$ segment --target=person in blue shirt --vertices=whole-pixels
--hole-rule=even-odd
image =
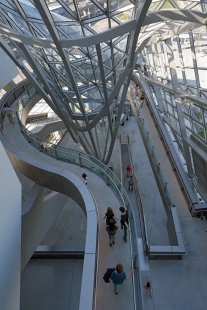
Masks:
[[[122,264],[120,263],[118,264],[117,265],[115,271],[113,271],[110,278],[109,279],[110,283],[114,283],[115,294],[118,294],[119,285],[123,283],[123,282],[128,280],[131,275],[132,274],[134,273],[134,269],[131,269],[131,270],[126,277],[126,273],[122,270],[124,269]]]

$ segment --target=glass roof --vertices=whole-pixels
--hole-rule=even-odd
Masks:
[[[110,1],[100,0],[78,0],[74,1],[60,0],[61,1],[46,0],[43,5],[38,1],[21,0],[13,1],[0,0],[1,7],[6,17],[5,23],[10,27],[22,34],[28,35],[31,37],[54,40],[54,34],[57,40],[79,39],[101,33],[119,26],[133,19],[136,14],[137,6],[129,0],[114,0]],[[99,60],[97,55],[96,46],[63,48],[61,52],[59,48],[43,48],[32,46],[31,53],[43,70],[44,74],[48,78],[48,82],[53,86],[55,90],[62,92],[62,102],[70,113],[74,113],[77,107],[71,99],[70,93],[74,91],[74,84],[70,82],[72,73],[77,89],[82,97],[83,93],[88,101],[94,100],[94,104],[90,104],[90,109],[85,108],[84,100],[78,104],[82,104],[86,114],[92,109],[96,110],[97,106],[105,103],[103,92],[103,75],[104,75],[108,96],[116,83],[128,62],[127,57],[128,57],[130,33],[120,36],[101,44],[101,55],[103,67],[103,74],[101,74]],[[181,1],[175,0],[163,1],[157,1],[153,0],[149,8],[149,13],[169,9],[184,8],[205,11],[206,7],[206,1]],[[142,27],[139,37],[138,45],[145,39],[155,34],[161,34],[171,30],[185,22],[179,21],[174,22],[167,20],[147,25]],[[64,62],[68,61],[71,71],[69,75]],[[51,25],[56,28],[53,34],[50,28]],[[63,50],[66,60],[64,61],[62,52]],[[93,87],[93,91],[86,91]],[[71,109],[73,105],[76,107]]]

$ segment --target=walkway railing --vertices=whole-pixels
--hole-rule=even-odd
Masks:
[[[142,310],[141,280],[140,276],[139,267],[137,235],[133,211],[131,207],[129,199],[127,194],[124,188],[119,180],[113,172],[105,165],[97,159],[85,153],[70,149],[62,147],[46,141],[38,137],[25,128],[21,121],[23,110],[29,102],[38,92],[35,92],[33,86],[27,90],[25,92],[17,105],[17,115],[19,123],[20,128],[23,134],[29,142],[39,149],[39,151],[47,154],[57,159],[79,165],[80,167],[84,167],[92,171],[98,175],[105,180],[106,184],[112,188],[116,194],[121,203],[125,204],[128,208],[132,240],[131,244],[132,250],[132,255],[131,260],[136,271],[133,275],[133,280],[135,285],[134,290],[135,302],[134,309]],[[0,109],[1,105],[2,101],[0,101]]]
[[[140,221],[141,230],[145,253],[148,254],[149,250],[149,246],[147,232],[145,216],[142,203],[141,195],[139,189],[139,183],[135,173],[132,157],[131,152],[129,147],[128,145],[128,150],[130,161],[131,168],[132,170],[134,181],[134,189],[137,200],[138,208],[139,209]]]
[[[164,175],[157,155],[151,138],[143,117],[140,106],[140,102],[135,93],[134,87],[130,87],[128,94],[132,108],[140,130],[149,158],[152,164],[152,168],[157,179],[157,184],[160,189],[160,193],[163,198],[163,201],[168,218],[167,227],[169,239],[171,243],[171,246],[161,246],[163,245],[155,246],[149,246],[149,257],[162,256],[178,256],[179,258],[184,254],[186,254],[186,250],[180,222],[176,207],[169,188]]]
[[[152,117],[152,121],[154,122],[157,129],[158,134],[162,137],[162,142],[168,156],[174,172],[178,180],[179,184],[185,199],[188,207],[192,215],[194,215],[194,207],[199,203],[197,198],[190,179],[184,170],[179,158],[174,148],[173,143],[168,134],[166,130],[165,125],[162,120],[162,118],[157,108],[154,103],[154,101],[151,95],[151,92],[147,83],[136,73],[134,73],[132,79],[134,83],[140,85],[142,90],[147,101],[149,110]]]
[[[157,155],[154,147],[153,142],[149,134],[149,132],[142,113],[138,99],[133,88],[131,86],[130,89],[130,93],[132,97],[141,126],[143,135],[144,135],[146,143],[152,159],[154,166],[156,170],[156,174],[159,179],[160,184],[165,197],[166,203],[167,201],[168,208],[175,207],[175,204],[169,187],[161,167],[161,165]]]

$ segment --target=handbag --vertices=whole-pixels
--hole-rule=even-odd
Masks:
[[[117,223],[115,219],[113,218],[115,217],[109,218],[107,216],[106,220],[106,224],[109,225],[109,221],[111,220],[115,221],[114,222],[115,225]]]

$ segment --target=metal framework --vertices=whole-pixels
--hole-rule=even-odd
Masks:
[[[148,83],[153,94],[154,101],[158,108],[164,116],[163,118],[165,122],[170,128],[173,134],[171,137],[174,143],[177,143],[180,150],[185,160],[184,167],[189,176],[194,177],[202,182],[203,173],[198,175],[198,169],[202,169],[201,164],[207,163],[207,157],[202,150],[206,150],[207,144],[207,48],[207,30],[205,25],[201,26],[190,27],[191,20],[185,31],[178,31],[175,33],[171,32],[168,36],[160,38],[151,38],[146,44],[139,57],[139,63],[144,73],[145,71],[145,78]],[[206,10],[207,3],[201,3],[197,2],[199,6],[200,10]],[[196,159],[191,155],[198,154]]]
[[[43,0],[0,0],[0,45],[36,88],[39,93],[61,119],[65,122],[66,126],[74,141],[80,141],[86,151],[106,163],[109,161],[113,148],[127,92],[134,66],[141,52],[146,45],[154,47],[157,41],[195,28],[206,23],[206,1],[150,0],[133,1],[129,0],[59,0],[55,1]],[[142,62],[146,61],[149,71],[156,70],[157,63],[150,63],[147,48],[142,55]],[[116,123],[113,113],[117,106]],[[23,63],[28,63],[32,70],[31,72]],[[166,80],[167,71],[163,73]],[[202,86],[197,84],[198,89]]]

